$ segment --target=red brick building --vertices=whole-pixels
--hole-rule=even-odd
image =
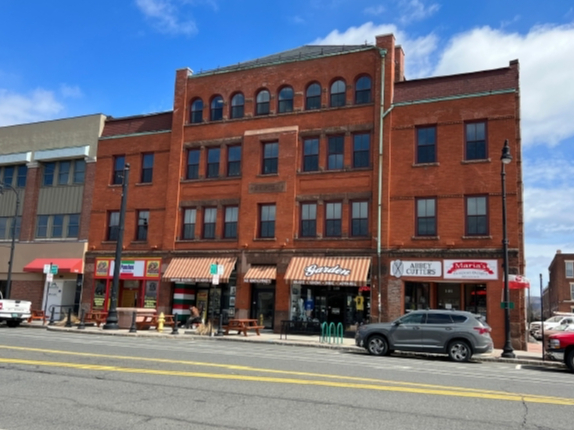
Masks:
[[[373,321],[392,319],[415,307],[467,309],[487,315],[497,347],[503,342],[503,313],[500,308],[502,251],[500,155],[504,139],[509,139],[514,163],[506,165],[511,273],[524,273],[518,63],[502,69],[409,81],[404,79],[404,54],[391,35],[378,37],[376,46],[307,46],[238,65],[196,74],[188,69],[177,70],[173,112],[108,120],[100,141],[83,299],[86,307],[105,306],[111,279],[111,268],[117,235],[123,165],[129,162],[130,168],[119,306],[149,306],[165,312],[186,313],[190,303],[206,310],[210,302],[217,313],[260,319],[265,326],[278,330],[282,320],[305,320],[341,324],[348,331],[367,316]],[[524,347],[524,307],[518,291],[511,296],[518,305],[512,313],[515,347]],[[211,288],[211,265],[220,265],[216,288]]]
[[[546,318],[552,316],[554,312],[561,312],[574,313],[574,254],[570,253],[563,253],[558,249],[549,267],[549,283],[544,292],[544,309]]]

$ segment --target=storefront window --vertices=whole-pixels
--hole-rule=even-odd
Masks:
[[[151,308],[155,309],[157,304],[157,291],[158,281],[147,281],[146,283],[144,299],[144,308]]]
[[[93,309],[100,310],[104,309],[104,306],[106,294],[106,279],[97,279],[95,285],[93,304]]]
[[[478,314],[482,315],[486,318],[487,313],[487,309],[486,305],[487,301],[487,292],[485,284],[465,284],[465,310]]]
[[[440,283],[437,286],[437,309],[461,309],[460,302],[461,304],[460,295],[460,284]]]
[[[426,309],[430,307],[430,298],[429,294],[430,290],[430,285],[427,283],[405,282],[405,294],[404,298],[405,302],[405,311],[420,309]]]

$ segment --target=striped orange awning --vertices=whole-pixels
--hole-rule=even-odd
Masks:
[[[276,266],[264,266],[252,265],[248,270],[244,277],[244,282],[249,283],[258,283],[269,284],[276,279]]]
[[[219,278],[219,283],[227,283],[236,263],[236,258],[172,258],[162,278],[175,282],[211,282],[213,277],[211,274],[211,264],[223,265],[224,268],[223,273]]]
[[[367,283],[371,261],[370,257],[294,257],[290,262],[285,275],[285,280],[293,283],[350,286],[361,286]]]

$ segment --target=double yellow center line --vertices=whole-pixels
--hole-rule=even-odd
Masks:
[[[9,358],[0,358],[0,363],[20,365],[53,367],[82,370],[183,377],[244,381],[266,383],[303,385],[365,390],[422,394],[495,400],[499,400],[574,406],[574,399],[566,398],[466,388],[385,380],[337,375],[277,370],[234,365],[178,360],[125,356],[97,354],[8,346],[0,345],[0,349],[82,357],[144,362],[157,364],[161,363],[165,364],[215,368],[230,371],[284,376],[274,376],[240,375],[235,374],[153,369],[63,362]]]

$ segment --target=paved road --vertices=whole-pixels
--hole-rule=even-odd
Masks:
[[[38,428],[45,430],[60,429],[303,429],[462,429],[572,429],[574,398],[574,375],[563,370],[498,363],[476,363],[456,364],[442,358],[371,357],[365,354],[313,348],[232,342],[218,342],[208,339],[187,340],[158,338],[131,338],[0,328],[0,429],[8,430]]]

